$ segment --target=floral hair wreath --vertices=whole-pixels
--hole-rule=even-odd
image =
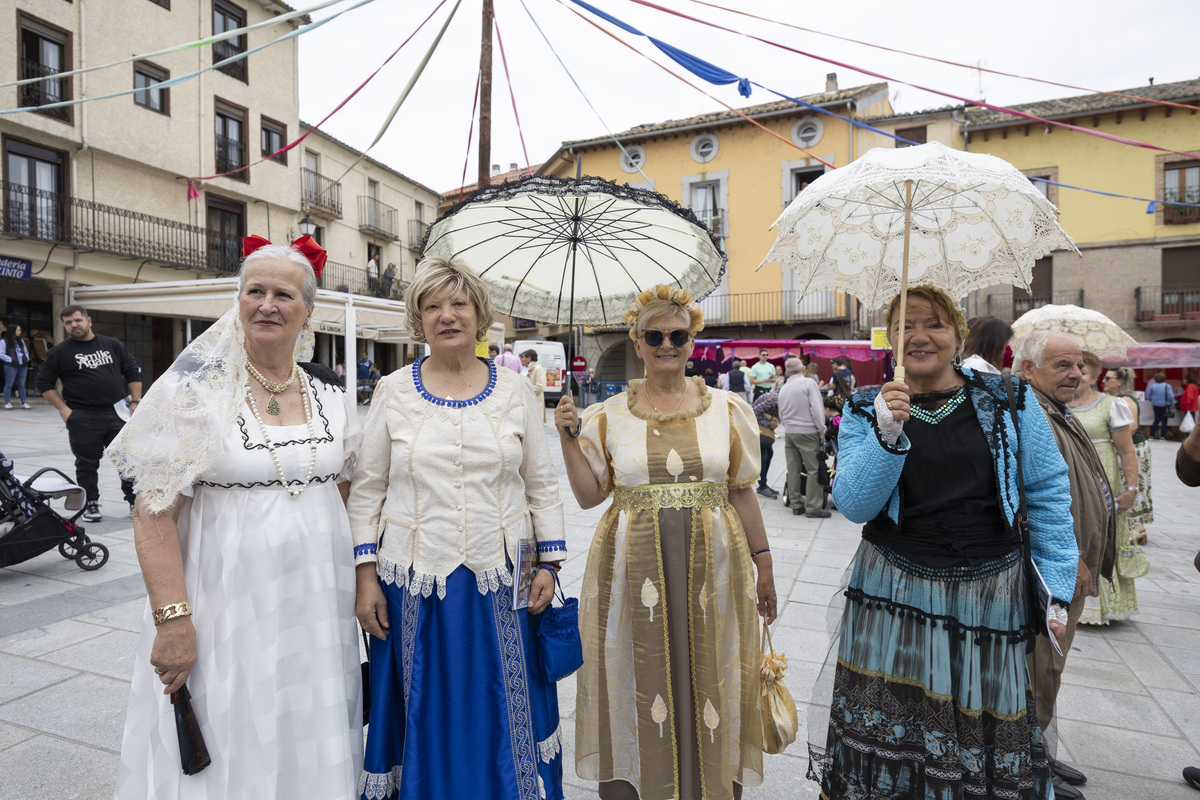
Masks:
[[[690,318],[689,332],[693,337],[704,328],[704,315],[698,304],[693,301],[689,291],[685,289],[675,288],[660,284],[639,294],[622,318],[629,327],[629,335],[632,340],[637,341],[637,320],[645,306],[655,299],[672,302],[686,312]]]

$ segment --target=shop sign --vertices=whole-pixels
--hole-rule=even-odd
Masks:
[[[28,260],[18,259],[5,256],[0,256],[0,277],[27,280],[31,278],[31,274],[32,262]]]

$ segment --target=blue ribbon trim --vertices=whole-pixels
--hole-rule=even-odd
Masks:
[[[367,543],[365,544],[354,546],[354,554],[355,558],[367,555],[377,554],[377,545],[374,543]]]

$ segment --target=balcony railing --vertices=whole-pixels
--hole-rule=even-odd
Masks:
[[[985,310],[987,315],[996,317],[1011,322],[1030,310],[1050,304],[1064,305],[1069,304],[1084,306],[1084,294],[1083,289],[1075,292],[1060,292],[1047,295],[1022,296],[1016,297],[1011,293],[988,295]]]
[[[26,106],[41,106],[68,100],[68,90],[67,79],[50,77],[59,74],[60,70],[51,68],[37,61],[22,60],[22,79],[46,77],[46,80],[21,86],[21,105]],[[65,121],[69,120],[69,106],[44,110],[39,113]]]
[[[388,238],[394,241],[399,241],[399,213],[397,209],[382,203],[376,199],[368,196],[359,196],[359,230]]]
[[[713,294],[699,302],[704,313],[706,325],[785,323],[845,319],[847,315],[844,300],[839,302],[839,294],[834,292],[822,292],[803,295],[794,289],[769,292]]]
[[[11,182],[0,182],[0,232],[9,236],[46,242],[187,269],[225,273],[235,273],[240,262],[241,237],[228,237],[200,227],[42,190]]]
[[[341,184],[316,172],[307,168],[303,168],[304,204],[313,210],[320,211],[339,219],[342,217],[342,189]]]
[[[374,287],[369,283],[366,266],[359,267],[331,261],[327,261],[319,282],[320,288],[334,291],[347,292],[360,295],[401,299],[407,284],[399,280],[399,274],[386,288],[381,269],[381,277]]]
[[[1161,287],[1139,287],[1135,289],[1136,311],[1136,319],[1140,322],[1157,322],[1200,321],[1200,284],[1190,284]]]
[[[226,59],[242,53],[246,50],[238,40],[226,40],[213,43],[213,53],[214,63],[218,63]],[[247,59],[242,59],[217,68],[218,70],[230,76],[243,82],[247,82]]]
[[[223,173],[237,169],[246,165],[246,142],[221,135],[216,135],[215,139],[216,153],[216,172]],[[227,176],[229,179],[249,182],[249,169],[243,169]]]
[[[426,234],[430,225],[416,219],[408,220],[408,247],[413,250],[420,251],[423,245]]]
[[[1164,196],[1163,217],[1164,224],[1184,224],[1200,222],[1200,206],[1184,206],[1170,205],[1171,202],[1179,202],[1195,204],[1200,203],[1200,188],[1182,191],[1167,191]]]
[[[692,210],[699,221],[717,236],[726,236],[727,232],[725,224],[727,217],[725,209],[711,209],[709,210]]]

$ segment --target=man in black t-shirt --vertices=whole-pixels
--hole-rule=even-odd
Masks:
[[[131,396],[131,409],[135,409],[141,398],[142,386],[140,369],[123,343],[116,338],[93,334],[91,319],[81,305],[67,305],[59,313],[69,338],[49,350],[37,376],[36,386],[46,400],[55,406],[67,427],[71,449],[76,458],[76,481],[86,492],[85,522],[102,521],[99,505],[98,470],[105,447],[113,440],[124,424],[113,405],[126,396],[125,382]],[[132,516],[134,499],[132,482],[122,480],[122,488]],[[62,385],[61,397],[55,386],[60,380]]]

